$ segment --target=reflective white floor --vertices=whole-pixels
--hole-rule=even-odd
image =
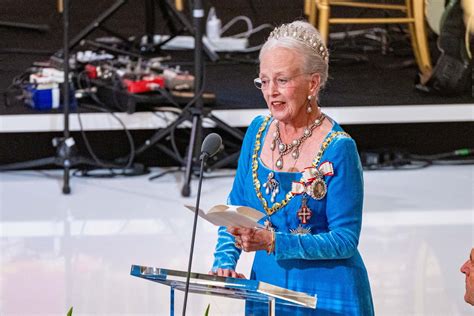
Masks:
[[[65,315],[70,306],[74,307],[74,315],[168,315],[169,307],[168,289],[164,286],[129,276],[130,265],[135,264],[186,270],[187,266],[193,216],[182,204],[194,204],[194,197],[186,199],[180,197],[181,174],[167,176],[154,182],[148,181],[148,176],[128,178],[106,179],[72,178],[72,194],[68,196],[61,195],[62,171],[30,172],[0,173],[0,315]],[[377,315],[472,315],[474,309],[463,301],[464,276],[458,271],[474,244],[474,166],[432,167],[423,170],[365,172],[366,194],[363,228],[359,247],[368,269]],[[188,315],[203,315],[207,304],[211,304],[211,315],[242,315],[243,303],[229,299],[191,295],[188,304]],[[207,272],[211,266],[216,228],[202,221],[198,225],[198,231],[193,270],[197,272]],[[207,179],[203,184],[202,208],[207,208],[215,204],[224,203],[233,178]],[[249,254],[242,256],[238,269],[248,276],[252,258]],[[180,315],[183,295],[177,292],[176,313]]]

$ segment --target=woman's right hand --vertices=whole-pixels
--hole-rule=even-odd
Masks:
[[[226,269],[218,268],[215,272],[211,270],[208,274],[213,275],[225,277],[229,277],[245,279],[246,278],[245,275],[242,274],[230,269]]]

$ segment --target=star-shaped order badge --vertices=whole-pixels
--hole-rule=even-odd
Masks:
[[[311,234],[311,228],[307,227],[303,227],[301,224],[295,229],[290,229],[290,233],[294,235],[300,235]]]
[[[309,167],[305,168],[301,175],[303,175],[301,181],[292,183],[292,191],[291,191],[293,195],[306,194],[317,200],[320,200],[324,198],[327,192],[327,186],[324,180],[324,176],[334,176],[334,171],[333,164],[328,161],[324,161],[318,168],[314,167]]]

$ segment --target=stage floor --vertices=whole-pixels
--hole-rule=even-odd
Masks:
[[[168,315],[169,305],[168,288],[129,275],[132,264],[187,270],[187,266],[193,217],[182,205],[195,203],[196,181],[190,198],[180,197],[182,174],[171,174],[151,182],[147,176],[108,179],[72,178],[72,194],[68,196],[61,195],[62,174],[60,170],[0,173],[0,315],[65,315],[70,306],[74,306],[74,315]],[[433,167],[409,171],[371,171],[364,174],[366,192],[363,225],[359,248],[368,269],[377,315],[471,315],[473,309],[463,301],[464,289],[464,277],[459,270],[474,243],[474,168],[470,166]],[[200,220],[198,226],[193,271],[205,273],[210,269],[217,228]],[[243,302],[228,299],[190,295],[188,315],[203,315],[207,304],[211,304],[211,315],[243,315]],[[232,176],[204,180],[201,204],[205,209],[215,204],[224,203],[232,182]],[[243,254],[237,270],[248,276],[253,255]],[[176,312],[180,314],[183,296],[180,291],[176,296]],[[234,172],[225,170],[210,175]]]

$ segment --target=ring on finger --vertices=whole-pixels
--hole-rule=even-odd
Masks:
[[[242,245],[241,240],[240,238],[236,238],[235,240],[235,244],[237,248],[242,249]]]

